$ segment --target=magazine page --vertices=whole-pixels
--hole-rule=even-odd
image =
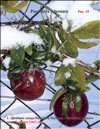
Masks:
[[[1,76],[0,81],[1,87],[0,85],[1,93],[0,91],[1,103],[1,129],[81,129],[100,129],[100,0],[91,0],[87,1],[83,0],[60,1],[54,0],[15,0],[8,1],[1,0],[0,12],[1,18],[0,24],[1,34],[0,57],[0,64]]]

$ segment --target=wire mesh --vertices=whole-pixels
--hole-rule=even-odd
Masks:
[[[44,122],[42,123],[41,123],[35,128],[38,129],[43,125],[47,127],[49,129],[51,129],[50,125],[47,125],[49,124],[43,121],[45,120],[54,114],[53,112],[52,112],[44,118],[42,118],[40,114],[39,114],[33,109],[25,103],[20,99],[15,96],[16,97],[2,96],[0,97],[5,98],[12,98],[14,99],[10,105],[9,103],[9,106],[4,110],[0,113],[0,115],[2,115],[9,110],[10,107],[14,105],[16,101],[19,101],[21,103],[27,108],[34,114],[38,117],[40,122]],[[27,19],[28,20],[27,23],[31,23],[34,17],[35,18],[44,8],[45,7],[41,7],[40,10],[39,9],[37,13],[35,13],[30,19],[26,14],[25,16]],[[89,129],[92,129],[92,127],[100,122],[100,120],[98,120],[94,122],[91,124],[88,122],[89,121],[85,119],[84,122],[85,122],[87,126],[85,126]],[[46,83],[46,89],[52,92],[52,94],[56,93],[56,90],[50,86],[50,85]],[[12,124],[10,124],[1,117],[1,119],[0,117],[1,121],[5,123],[9,128],[13,129],[15,128],[10,125]],[[0,79],[0,83],[5,87],[9,89],[11,91],[12,91],[10,87],[10,86]],[[51,99],[37,99],[37,101],[51,101]],[[96,91],[97,89],[99,93],[100,92],[100,88],[98,87],[93,83],[92,84],[96,89]],[[88,112],[88,114],[96,115],[100,116],[100,114],[98,113],[94,113],[94,112],[92,113]],[[48,0],[45,4],[46,5],[52,0]],[[19,12],[23,15],[25,14],[20,10]],[[16,23],[8,23],[8,25],[12,25]],[[47,71],[50,71],[47,69],[45,68],[47,67],[43,68]],[[16,24],[18,24],[17,21]],[[50,72],[55,72],[53,71],[52,71]]]
[[[40,123],[39,124],[36,128],[37,129],[38,129],[42,126],[40,125],[44,125],[44,126],[48,128],[46,129],[51,129],[51,127],[47,124],[49,123],[46,123],[43,121],[47,119],[55,113],[52,112],[48,115],[46,117],[42,118],[43,117],[39,114],[33,109],[20,99],[15,96],[16,97],[4,96],[0,96],[3,98],[13,98],[14,99],[10,105],[9,103],[9,106],[4,110],[0,113],[2,116],[4,112],[5,113],[8,109],[9,110],[10,107],[14,105],[17,100],[21,103],[27,108],[34,114],[38,117]],[[85,119],[84,121],[86,124],[88,129],[92,129],[92,127],[100,122],[100,120],[98,120],[91,124],[88,122],[89,121]],[[56,93],[56,90],[48,84],[46,84],[47,88],[49,88],[52,92],[53,94]],[[12,129],[13,129],[15,128],[10,125],[12,124],[8,124],[10,123],[4,120],[4,119],[0,118],[2,122],[3,122],[7,125]],[[0,80],[1,84],[3,84],[3,86],[4,86],[10,90],[11,91],[12,91],[10,87],[9,88],[8,83],[7,85],[4,81]],[[51,99],[45,99],[39,98],[41,99],[37,99],[37,101],[51,101]],[[88,112],[88,114],[90,114],[100,116],[100,114],[98,113],[93,113],[95,112],[91,113],[93,112]],[[93,84],[93,85],[96,89],[100,91],[100,89],[99,89],[96,87],[95,86],[95,84]]]

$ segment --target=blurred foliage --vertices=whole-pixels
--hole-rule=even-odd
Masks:
[[[28,3],[28,0],[24,0],[24,2],[20,2],[20,0],[15,0],[15,1],[14,0],[10,0],[10,1],[9,0],[3,1],[3,0],[0,1],[1,2],[2,7],[6,11],[10,13],[15,13],[18,12],[21,8],[25,7],[27,4]],[[19,2],[20,2],[20,3]]]

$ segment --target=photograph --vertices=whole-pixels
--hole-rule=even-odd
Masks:
[[[0,104],[0,125],[1,129],[100,129],[100,0],[0,0]]]

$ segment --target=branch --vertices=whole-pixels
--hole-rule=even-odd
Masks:
[[[61,46],[57,48],[56,53],[52,56],[54,56],[59,52],[62,47],[64,47],[65,43],[66,45],[67,40],[67,38],[61,45]]]
[[[100,77],[100,72],[96,70],[91,70],[85,66],[84,66],[80,64],[80,65],[84,70],[84,71],[95,75],[96,76]]]
[[[21,24],[28,24],[32,25],[39,24],[40,23],[44,25],[48,25],[49,27],[49,24],[47,20],[48,19],[41,21],[31,21],[31,23],[28,22],[30,21],[22,21]],[[15,25],[20,23],[20,21],[13,21],[11,22],[0,22],[0,26],[5,25]]]
[[[96,70],[92,70],[85,66],[81,64],[79,64],[83,69],[84,71],[95,75],[96,76],[100,78],[100,72]],[[10,51],[8,50],[3,50],[2,49],[1,54],[4,54],[6,56],[10,54]],[[55,66],[50,66],[53,67]],[[61,60],[61,62],[62,62],[62,61]]]
[[[79,64],[83,69],[84,71],[92,74],[100,78],[100,72],[96,70],[92,70],[85,66],[81,64]],[[62,62],[63,61],[63,57],[60,61]],[[65,54],[64,57],[67,57]]]
[[[88,113],[88,114],[100,116],[100,114],[93,112],[95,113],[89,112]]]

